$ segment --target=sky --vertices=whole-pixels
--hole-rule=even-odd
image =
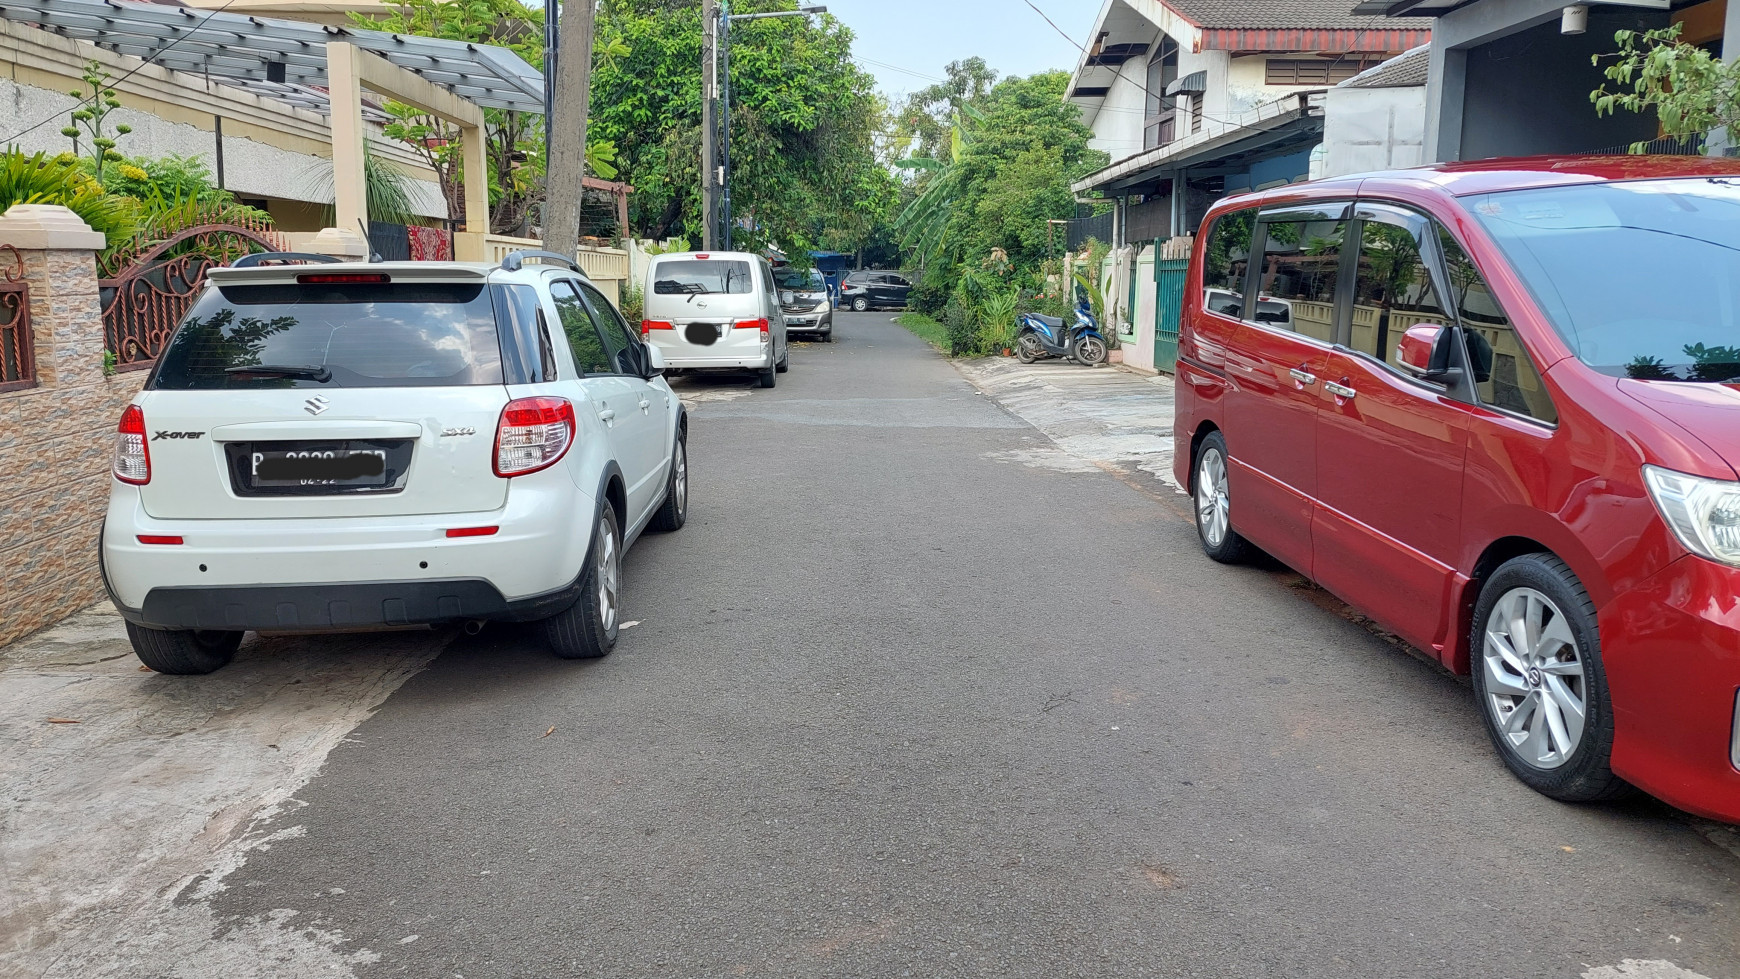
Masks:
[[[1085,43],[1101,5],[1097,0],[1033,0],[1075,43],[1065,39],[1023,0],[803,0],[826,3],[830,12],[855,32],[854,52],[864,67],[876,75],[885,94],[897,95],[923,88],[942,78],[946,64],[974,56],[983,57],[1001,76],[1030,74],[1051,69],[1073,70],[1081,52],[1076,45]]]

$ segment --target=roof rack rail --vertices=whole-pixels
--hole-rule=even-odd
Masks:
[[[559,263],[578,273],[584,274],[584,270],[575,259],[553,252],[541,250],[521,250],[510,253],[502,259],[500,266],[502,270],[511,272],[521,270],[525,259],[533,258]]]
[[[232,262],[229,267],[238,269],[258,267],[269,262],[283,264],[292,262],[325,264],[330,263],[341,263],[341,259],[330,255],[300,252],[267,252],[247,255]]]

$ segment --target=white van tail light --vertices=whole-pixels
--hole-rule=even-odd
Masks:
[[[675,330],[675,323],[667,321],[643,320],[642,322],[641,331],[643,338],[649,335],[652,331],[659,330]]]
[[[541,396],[514,400],[504,407],[499,421],[495,444],[494,469],[496,475],[503,478],[532,473],[552,466],[562,458],[574,440],[576,421],[573,405],[564,398]]]
[[[151,473],[146,428],[142,410],[136,405],[129,405],[125,410],[118,425],[113,461],[113,473],[116,478],[129,484],[142,485],[149,482]]]
[[[759,319],[738,321],[733,325],[736,330],[759,330],[764,340],[768,338],[770,330],[770,321],[764,317]]]

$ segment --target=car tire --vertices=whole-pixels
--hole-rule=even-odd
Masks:
[[[613,505],[606,503],[601,510],[587,554],[585,570],[581,576],[580,596],[572,606],[542,622],[546,643],[556,656],[566,659],[600,659],[610,654],[619,635],[620,619],[618,597],[622,548],[620,526]]]
[[[758,387],[765,389],[770,389],[775,387],[777,383],[777,376],[778,370],[777,365],[771,365],[758,371]]]
[[[1614,717],[1602,663],[1595,605],[1574,572],[1558,557],[1544,552],[1521,556],[1504,563],[1485,580],[1475,607],[1470,636],[1470,665],[1476,702],[1499,756],[1516,777],[1540,793],[1564,802],[1598,802],[1622,797],[1635,791],[1611,770]]]
[[[1227,492],[1228,474],[1228,454],[1224,437],[1218,432],[1212,432],[1199,445],[1192,467],[1191,493],[1199,539],[1206,555],[1216,562],[1227,564],[1241,563],[1248,560],[1251,548],[1247,541],[1233,529],[1230,520],[1230,497]]]
[[[857,297],[852,300],[851,307],[854,312],[865,312],[869,310],[870,306],[869,301],[863,297]]]
[[[651,522],[652,529],[662,532],[674,532],[685,526],[688,497],[688,470],[686,450],[686,433],[679,431],[674,447],[665,500]]]
[[[819,337],[820,342],[829,343],[833,341],[831,325],[829,328],[821,332]]]
[[[777,373],[785,373],[789,371],[790,364],[789,363],[789,343],[775,368]]]
[[[175,675],[202,675],[212,673],[231,662],[244,636],[242,631],[203,631],[154,629],[126,622],[126,630],[132,647],[143,664],[154,672]]]

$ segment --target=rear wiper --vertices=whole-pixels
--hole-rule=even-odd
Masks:
[[[312,380],[318,383],[328,383],[333,377],[327,366],[312,365],[259,365],[255,366],[239,366],[226,368],[224,373],[232,375],[249,375],[272,376]]]

